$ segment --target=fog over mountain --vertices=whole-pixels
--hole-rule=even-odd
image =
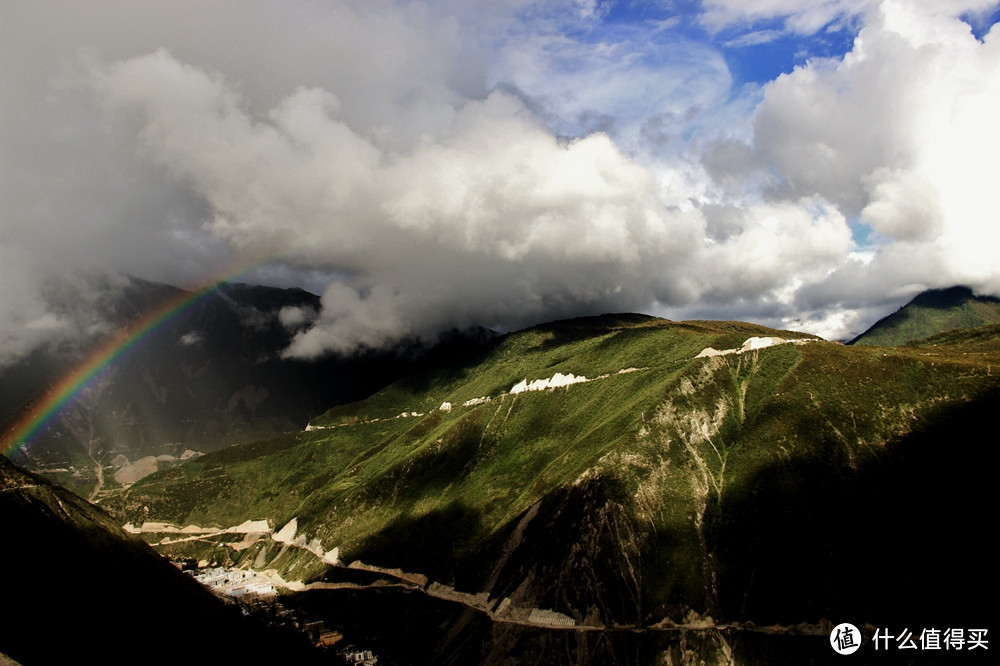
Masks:
[[[0,241],[0,366],[47,342],[99,335],[105,325],[87,294],[95,271],[113,281],[118,271],[189,287],[240,270],[242,281],[306,288],[323,295],[321,311],[282,313],[289,325],[301,327],[285,354],[308,358],[471,325],[510,329],[560,317],[609,311],[638,311],[668,316],[743,319],[839,338],[851,337],[922,289],[964,284],[983,294],[1000,295],[1000,267],[994,255],[1000,236],[989,179],[1000,147],[1000,48],[995,1],[856,1],[754,4],[711,0],[682,9],[631,6],[623,2],[170,2],[0,2],[0,199],[4,204]]]

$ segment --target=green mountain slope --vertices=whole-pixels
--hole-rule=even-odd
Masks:
[[[897,346],[911,341],[924,339],[936,334],[955,329],[963,329],[1000,323],[1000,299],[975,295],[967,287],[953,287],[948,289],[924,291],[895,312],[881,319],[865,332],[849,343],[855,345]]]
[[[796,623],[827,620],[878,623],[984,622],[983,599],[958,586],[915,587],[930,572],[990,570],[985,543],[994,455],[991,436],[1000,392],[1000,336],[983,330],[892,350],[845,346],[734,322],[673,322],[631,315],[574,320],[538,327],[495,341],[474,364],[398,382],[367,400],[335,408],[312,422],[313,429],[218,452],[143,480],[109,507],[121,521],[227,526],[266,518],[276,530],[294,519],[298,547],[267,538],[241,550],[196,540],[160,546],[162,551],[248,566],[271,566],[301,581],[337,580],[346,574],[325,564],[318,555],[414,572],[466,592],[484,594],[494,622],[483,650],[504,650],[496,633],[543,610],[556,611],[580,628],[657,627],[712,617],[715,622]],[[457,631],[440,638],[455,649],[450,664],[487,656],[467,653],[469,638]],[[588,379],[533,392],[514,390],[537,380],[559,378]],[[796,338],[795,342],[737,351],[754,337]],[[703,356],[706,347],[731,353]]]
[[[117,354],[107,370],[40,432],[13,452],[13,462],[38,472],[90,499],[100,499],[102,490],[132,481],[145,471],[172,464],[187,450],[204,452],[297,429],[331,405],[360,399],[445,354],[464,353],[464,347],[476,347],[475,331],[444,338],[437,348],[411,346],[343,358],[330,357],[307,362],[280,357],[295,333],[280,322],[279,312],[288,308],[313,313],[321,306],[319,297],[297,289],[282,289],[233,283],[222,285],[167,316],[126,353]],[[4,367],[0,391],[0,433],[9,434],[16,422],[82,361],[107,342],[100,338],[70,346],[40,348],[19,362]],[[192,296],[175,287],[122,277],[123,285],[97,287],[100,318],[113,328],[123,328],[143,321],[166,302],[178,302]]]

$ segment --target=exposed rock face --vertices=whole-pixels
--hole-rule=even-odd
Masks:
[[[513,608],[558,610],[560,616],[569,618],[576,624],[603,626],[615,623],[633,625],[642,622],[642,593],[640,585],[640,530],[625,508],[619,485],[599,477],[589,477],[535,505],[511,525],[498,532],[507,538],[487,543],[481,556],[473,559],[477,564],[475,570],[459,574],[459,588],[486,591],[494,599],[510,598]]]
[[[297,518],[293,517],[289,522],[284,525],[281,529],[273,534],[272,537],[275,541],[292,544],[298,530],[298,525]]]

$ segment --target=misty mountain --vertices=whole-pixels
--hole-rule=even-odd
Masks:
[[[205,452],[303,427],[311,417],[336,404],[357,400],[427,364],[458,356],[488,337],[487,331],[446,335],[437,349],[412,343],[381,351],[362,351],[350,357],[330,357],[308,362],[281,357],[297,328],[281,323],[281,312],[311,313],[319,310],[319,297],[299,289],[282,289],[233,283],[222,285],[202,297],[194,297],[177,288],[129,277],[123,281],[97,283],[91,307],[100,321],[112,331],[142,322],[166,302],[192,300],[119,354],[56,420],[15,453],[14,461],[42,471],[88,496],[103,483],[114,484],[113,472],[141,460],[129,480],[192,452]],[[53,384],[103,345],[106,336],[42,347],[17,363],[4,368],[0,397],[0,417],[7,432],[19,414],[41,399]],[[108,467],[100,482],[97,467]],[[75,293],[64,295],[67,309]]]
[[[287,579],[327,585],[292,597],[353,639],[377,647],[381,663],[824,663],[831,625],[849,620],[870,634],[877,627],[987,626],[995,586],[989,544],[996,407],[1000,401],[1000,328],[982,327],[896,348],[849,346],[739,322],[672,322],[634,314],[555,322],[493,340],[473,362],[404,378],[362,401],[341,405],[312,420],[308,429],[216,452],[146,478],[107,504],[119,522],[152,526],[144,536],[154,544],[171,535],[157,532],[154,523],[224,527],[265,519],[273,529],[249,547],[221,546],[211,537],[159,544],[160,552],[230,565],[275,568]]]
[[[946,289],[930,290],[923,292],[893,313],[879,320],[866,331],[848,343],[854,345],[870,345],[891,346],[904,344],[911,341],[925,339],[934,335],[956,329],[964,329],[1000,323],[1000,299],[988,296],[977,296],[967,287],[957,286]]]

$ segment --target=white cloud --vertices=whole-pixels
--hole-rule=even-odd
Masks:
[[[751,3],[744,0],[703,0],[699,22],[712,32],[748,30],[731,41],[731,45],[746,45],[766,42],[785,34],[807,36],[826,31],[844,29],[870,18],[887,4],[884,0],[755,0]],[[902,4],[911,10],[930,16],[947,18],[959,16],[982,17],[997,4],[994,0],[905,0]],[[777,22],[781,29],[755,30],[755,25]]]
[[[842,214],[820,199],[759,205],[733,211],[737,219],[729,220],[734,229],[722,241],[709,246],[699,267],[697,279],[703,283],[702,291],[705,297],[717,303],[725,303],[737,299],[751,299],[770,298],[787,303],[801,284],[815,282],[824,278],[838,265],[851,247],[850,231]]]
[[[832,23],[841,22],[863,14],[877,4],[878,0],[756,0],[750,3],[743,0],[704,0],[700,22],[714,32],[733,27],[750,26],[762,21],[781,20],[786,31],[802,35],[809,35],[821,30]]]
[[[679,117],[693,108],[716,107],[729,96],[732,80],[726,64],[719,53],[703,44],[674,37],[669,41],[648,41],[648,34],[616,36],[615,40],[593,42],[572,40],[564,36],[530,35],[524,40],[505,45],[493,74],[497,82],[510,83],[536,103],[538,111],[551,122],[558,133],[573,135],[599,124],[602,118],[613,125],[608,128],[628,136],[631,124],[657,114],[669,113]]]
[[[0,243],[0,284],[4,285],[0,297],[0,370],[37,348],[58,343],[64,351],[71,351],[108,333],[111,329],[109,323],[110,305],[116,296],[127,284],[127,280],[111,272],[80,274],[48,256],[34,254],[22,246]]]
[[[857,280],[843,280],[843,271],[867,276],[883,289],[964,284],[996,292],[1000,272],[989,248],[999,246],[1000,232],[989,179],[1000,151],[1000,129],[993,118],[1000,105],[1000,40],[995,29],[981,42],[974,39],[967,24],[937,11],[920,11],[912,3],[886,2],[860,33],[853,50],[841,60],[814,62],[768,84],[756,121],[755,138],[759,154],[779,171],[784,185],[775,194],[782,196],[820,195],[835,204],[844,214],[869,224],[885,241],[868,266],[845,263],[831,280],[853,290]]]
[[[318,312],[314,309],[310,307],[287,306],[280,309],[278,316],[279,322],[287,329],[294,330],[299,329],[313,322],[317,318]]]
[[[706,1],[701,21],[732,44],[864,25],[852,50],[842,58],[814,59],[765,86],[739,87],[716,45],[683,32],[684,16],[607,24],[607,3],[500,2],[378,3],[357,2],[59,3],[56,11],[41,11],[37,3],[12,3],[0,28],[0,139],[5,283],[20,286],[0,304],[0,349],[10,357],[40,341],[91,329],[99,322],[55,308],[44,287],[79,264],[103,266],[182,285],[196,283],[222,266],[277,257],[252,275],[283,286],[306,285],[324,293],[321,313],[286,311],[281,320],[298,333],[291,353],[307,356],[470,324],[513,327],[562,316],[613,310],[664,311],[747,319],[823,331],[852,330],[889,303],[921,288],[961,282],[1000,294],[995,258],[998,225],[989,199],[999,142],[993,116],[999,107],[997,31],[978,42],[955,16],[996,6],[990,2]],[[849,225],[861,222],[874,230],[866,247],[851,242]]]
[[[734,48],[759,45],[771,42],[785,34],[780,30],[755,30],[741,35],[724,43],[728,48]]]
[[[337,97],[327,91],[299,88],[256,122],[244,110],[246,103],[228,83],[159,51],[93,71],[93,87],[107,106],[136,119],[142,156],[167,168],[207,202],[212,214],[205,228],[243,253],[282,252],[284,261],[343,272],[351,277],[327,287],[319,320],[292,343],[291,354],[310,356],[330,348],[345,350],[360,344],[380,345],[404,335],[427,335],[448,324],[488,322],[521,323],[582,310],[643,307],[665,282],[678,281],[686,259],[697,247],[699,217],[669,212],[657,198],[652,174],[625,157],[605,134],[560,141],[516,98],[500,91],[451,109],[449,124],[408,151],[386,151],[343,121]]]

